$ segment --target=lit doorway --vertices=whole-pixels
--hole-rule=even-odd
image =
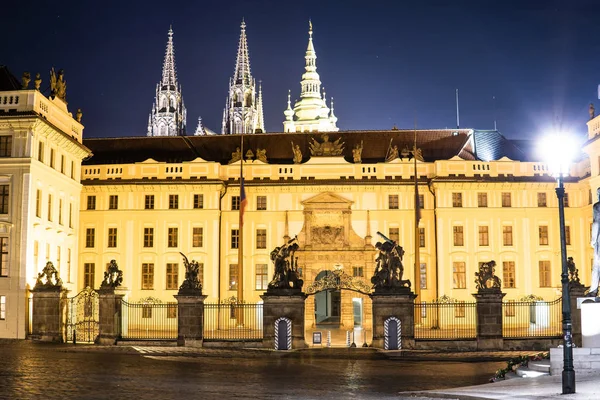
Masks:
[[[318,328],[336,328],[340,326],[341,306],[341,291],[329,289],[328,290],[324,290],[315,294],[315,322]],[[322,271],[317,276],[315,280],[317,281],[327,277],[331,278],[334,274],[330,271]]]

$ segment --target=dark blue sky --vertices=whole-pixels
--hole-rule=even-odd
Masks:
[[[188,131],[194,131],[199,114],[207,127],[219,132],[229,78],[233,73],[241,18],[246,20],[253,77],[262,80],[266,131],[281,131],[288,89],[292,89],[292,99],[299,96],[307,39],[307,20],[312,18],[318,70],[329,97],[333,96],[341,130],[412,128],[416,114],[419,128],[455,127],[455,87],[460,89],[460,127],[491,129],[495,113],[499,130],[511,138],[535,138],[557,118],[578,133],[585,133],[589,102],[596,101],[600,76],[599,3],[595,0],[497,0],[297,1],[157,1],[79,2],[8,2],[1,7],[0,22],[3,32],[0,59],[19,78],[23,71],[41,72],[46,87],[50,67],[64,68],[68,87],[67,98],[71,112],[81,106],[86,137],[144,136],[156,84],[160,79],[169,24],[173,25],[178,77],[188,112]]]

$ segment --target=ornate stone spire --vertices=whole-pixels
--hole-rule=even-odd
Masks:
[[[256,130],[260,130],[260,132],[265,132],[264,121],[263,105],[262,94],[262,81],[259,81],[259,89],[257,101],[256,105],[257,113],[257,119]]]
[[[284,113],[286,119],[284,122],[284,132],[316,132],[339,131],[335,123],[329,119],[329,109],[326,104],[325,97],[325,92],[321,97],[321,83],[316,64],[317,55],[314,48],[312,23],[309,19],[309,39],[305,57],[305,73],[302,75],[300,100],[295,103],[293,110],[293,118],[288,117],[288,109]]]
[[[259,99],[256,98],[256,86],[255,81],[251,74],[249,54],[246,33],[246,24],[242,19],[240,36],[234,73],[229,83],[229,94],[227,98],[223,116],[222,129],[222,134],[254,133],[257,129],[261,129],[264,133],[264,126],[262,110],[262,95],[259,93]],[[258,103],[260,101],[260,111]]]
[[[149,118],[147,133],[148,136],[172,136],[185,135],[186,123],[186,111],[181,92],[181,88],[177,81],[175,65],[173,35],[173,31],[171,26],[168,33],[168,40],[166,48],[161,81],[157,85],[154,103]]]

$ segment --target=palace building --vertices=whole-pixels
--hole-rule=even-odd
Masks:
[[[123,270],[123,288],[127,301],[136,302],[146,299],[172,304],[185,274],[181,253],[200,264],[200,278],[208,302],[232,300],[259,303],[274,274],[271,251],[297,236],[298,246],[295,263],[307,289],[334,275],[353,278],[357,291],[322,291],[306,299],[306,329],[324,324],[339,329],[371,325],[370,299],[364,288],[370,288],[378,251],[375,246],[386,236],[404,248],[402,279],[410,280],[418,301],[430,302],[443,296],[470,302],[475,291],[474,275],[480,264],[494,260],[507,300],[516,300],[531,294],[550,300],[560,295],[560,255],[556,184],[534,151],[532,141],[508,139],[496,131],[469,129],[338,131],[332,101],[329,108],[321,92],[311,25],[300,99],[292,110],[289,96],[283,133],[264,133],[260,86],[258,92],[250,72],[245,25],[242,21],[235,73],[231,80],[223,118],[222,135],[209,134],[202,128],[193,136],[185,136],[185,109],[175,72],[172,29],[169,36],[161,80],[146,135],[117,138],[84,138],[80,111],[73,117],[68,108],[61,73],[52,75],[52,94],[41,93],[39,75],[31,89],[28,73],[19,81],[3,66],[0,71],[0,338],[25,338],[29,316],[28,293],[46,262],[52,261],[71,296],[87,287],[98,288],[111,259]],[[589,138],[566,180],[565,211],[567,251],[578,267],[582,282],[590,282],[592,253],[590,242],[593,194],[600,185],[600,117],[592,115],[588,125]],[[248,204],[240,232],[240,171],[242,171]]]

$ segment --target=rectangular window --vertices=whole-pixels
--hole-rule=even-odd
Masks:
[[[148,248],[149,248],[153,247],[154,243],[154,228],[144,228],[144,236],[143,240],[144,242],[143,247]]]
[[[389,228],[388,235],[389,239],[396,242],[397,244],[399,241],[399,228]]]
[[[172,248],[174,247],[178,247],[178,228],[174,227],[172,228],[168,228],[168,247]]]
[[[55,151],[52,147],[50,150],[50,166],[51,168],[55,168]]]
[[[547,207],[547,198],[546,193],[540,192],[541,193],[537,193],[537,201],[538,207]]]
[[[564,207],[569,207],[569,198],[568,193],[565,192],[564,195],[563,199],[563,203]]]
[[[232,229],[231,232],[231,249],[237,249],[239,245],[239,229]]]
[[[87,287],[94,288],[95,280],[95,264],[93,263],[84,263],[84,280],[83,284],[84,288]]]
[[[462,246],[464,245],[463,226],[454,226],[453,229],[453,240],[454,246]]]
[[[267,247],[266,243],[267,239],[267,233],[266,229],[257,229],[256,232],[256,248],[259,249],[266,249]]]
[[[169,195],[169,209],[178,209],[179,204],[178,199],[179,201],[179,196],[177,195]]]
[[[60,172],[64,174],[65,170],[65,156],[63,155],[61,155],[60,168]]]
[[[501,199],[502,207],[511,207],[512,205],[511,197],[511,193],[509,192],[503,192],[501,195]]]
[[[9,185],[0,185],[0,214],[8,214],[9,206]]]
[[[0,136],[0,157],[11,157],[12,143],[12,136]]]
[[[544,261],[539,261],[539,286],[542,287],[551,287],[551,274],[550,261],[548,260],[542,260]]]
[[[452,193],[452,206],[455,207],[461,207],[463,206],[462,199],[462,193]]]
[[[487,226],[479,226],[479,246],[489,246],[489,227]]]
[[[364,277],[364,270],[363,266],[353,266],[353,276],[356,277]]]
[[[8,250],[8,237],[0,237],[0,276],[4,277],[8,276],[9,263]]]
[[[146,195],[145,198],[145,203],[144,208],[147,209],[154,209],[154,195]]]
[[[36,217],[40,217],[41,219],[42,200],[42,191],[38,189],[36,192]]]
[[[419,247],[424,248],[425,246],[425,228],[419,228]]]
[[[455,318],[464,318],[465,316],[465,301],[457,301],[454,307],[455,314]]]
[[[63,200],[61,199],[59,199],[58,212],[58,222],[61,226],[63,223],[62,213],[63,205]]]
[[[75,179],[75,165],[74,161],[71,161],[71,166],[70,175],[71,179]]]
[[[87,197],[87,210],[95,210],[96,208],[96,196],[94,195],[90,195],[88,196]]]
[[[48,197],[48,221],[52,221],[53,217],[52,212],[52,198],[53,198],[52,194],[49,194]]]
[[[43,142],[39,142],[38,149],[38,161],[43,162],[44,162],[44,144]]]
[[[143,263],[142,266],[142,290],[153,290],[154,278],[154,264],[152,263]]]
[[[399,196],[397,195],[389,195],[388,198],[389,209],[399,209]]]
[[[255,268],[256,273],[255,278],[255,290],[265,290],[267,289],[268,281],[268,264],[256,264],[256,270]]]
[[[151,319],[152,317],[152,306],[148,304],[143,304],[142,307],[142,318],[145,319]]]
[[[46,245],[46,261],[47,263],[50,259],[50,245],[48,242]]]
[[[203,277],[204,275],[204,263],[198,263],[199,269],[198,276],[199,282],[200,280],[201,285],[204,285]]]
[[[91,248],[95,247],[95,228],[87,228],[86,231],[86,248]]]
[[[565,226],[565,241],[566,245],[571,245],[571,237],[570,226]]]
[[[201,227],[195,227],[193,228],[192,241],[192,247],[203,247],[203,228]]]
[[[267,197],[265,196],[257,196],[257,210],[267,210]]]
[[[67,251],[67,282],[70,283],[71,283],[71,279],[70,281],[71,275],[71,248],[68,248]]]
[[[462,289],[466,288],[466,275],[465,262],[453,262],[453,289]]]
[[[426,263],[420,263],[420,288],[422,289],[426,289],[427,287],[427,272]]]
[[[539,245],[547,245],[549,244],[548,235],[548,226],[539,226]]]
[[[503,245],[506,246],[513,246],[513,231],[512,226],[503,226]]]
[[[73,216],[72,209],[72,203],[69,203],[69,207],[68,224],[69,228],[73,228],[72,219],[72,214]]]
[[[109,198],[109,209],[118,209],[118,195],[110,195]]]
[[[423,194],[419,194],[418,196],[419,202],[419,207],[422,209],[424,209],[424,196]]]
[[[117,247],[117,228],[109,228],[108,231],[108,246],[106,247],[113,248]]]
[[[514,317],[516,313],[516,310],[514,302],[516,302],[513,300],[509,300],[505,303],[504,304],[505,316],[508,317]]]
[[[166,268],[166,289],[169,290],[174,290],[178,289],[178,264],[176,263],[167,263]]]
[[[173,318],[177,318],[177,316],[178,304],[175,302],[168,302],[167,305],[167,318],[171,319]]]
[[[238,282],[238,264],[230,264],[229,267],[229,290],[237,290]]]
[[[34,266],[36,273],[39,271],[39,243],[36,239],[33,244],[33,250]]]
[[[503,264],[503,287],[506,288],[514,288],[516,287],[515,278],[515,262],[513,261],[504,261]]]
[[[487,197],[487,193],[483,193],[482,192],[478,193],[478,207],[488,207],[488,201],[487,203],[488,198]]]
[[[6,296],[2,295],[1,297],[0,295],[0,320],[5,320],[6,318]]]
[[[59,246],[57,246],[56,261],[56,268],[59,273],[60,273],[61,269],[61,247]]]
[[[203,209],[204,203],[204,199],[203,194],[194,194],[193,201],[193,208],[196,209]]]
[[[231,201],[231,209],[234,210],[239,210],[240,208],[240,197],[238,196],[232,196]]]

